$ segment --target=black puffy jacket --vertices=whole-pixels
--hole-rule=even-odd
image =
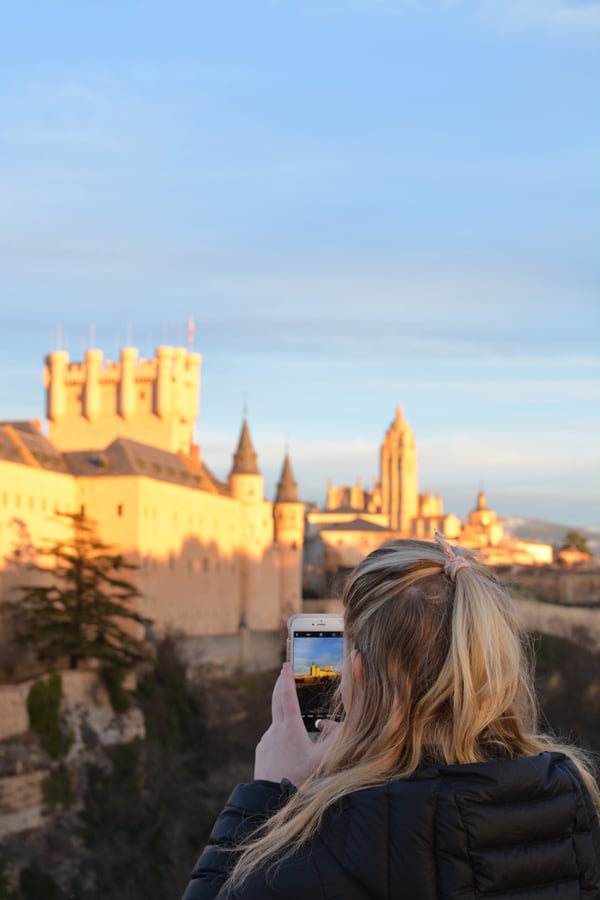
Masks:
[[[251,876],[234,896],[238,900],[470,900],[600,900],[600,828],[592,800],[572,762],[561,753],[543,753],[533,757],[465,765],[437,766],[420,770],[410,778],[349,794],[327,814],[317,837],[265,877],[261,871]],[[282,805],[287,799],[280,785],[260,781],[237,787],[213,829],[209,843],[196,864],[183,900],[222,900],[230,896],[223,885],[240,839]]]

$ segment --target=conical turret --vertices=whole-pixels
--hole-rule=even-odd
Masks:
[[[260,474],[257,463],[257,455],[254,449],[248,426],[247,419],[244,417],[237,450],[234,454],[233,463],[230,475],[256,475]]]
[[[244,417],[237,449],[234,454],[232,468],[229,474],[229,483],[232,496],[246,503],[253,503],[262,502],[264,498],[264,480],[258,468],[257,461],[257,455],[254,449],[248,426],[247,419]]]
[[[299,503],[298,488],[297,483],[294,478],[290,460],[289,453],[286,452],[279,482],[278,483],[275,503]]]

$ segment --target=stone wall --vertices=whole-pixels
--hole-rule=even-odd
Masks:
[[[539,631],[568,639],[576,643],[580,643],[591,649],[600,650],[600,606],[596,608],[583,608],[557,604],[516,597],[517,610],[522,627],[529,631]],[[343,609],[341,599],[330,599],[322,600],[312,599],[303,601],[303,612],[315,614],[322,612],[342,613]],[[583,581],[575,584],[585,585]]]
[[[565,638],[575,643],[579,643],[591,650],[600,651],[600,607],[595,609],[579,608],[540,602],[533,600],[519,598],[516,603],[522,627],[529,631],[537,631]]]
[[[600,569],[565,570],[550,568],[523,567],[517,570],[502,576],[519,584],[530,588],[551,603],[562,604],[600,604]]]
[[[26,706],[26,700],[32,681],[28,681],[17,685],[0,685],[0,741],[13,736],[20,735],[26,732],[28,728],[28,718]]]
[[[258,631],[242,628],[237,633],[229,634],[196,636],[179,638],[178,643],[190,677],[217,677],[230,675],[239,672],[258,672],[279,669],[284,658],[286,635],[285,631]]]

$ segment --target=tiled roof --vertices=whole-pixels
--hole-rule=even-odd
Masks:
[[[62,453],[56,449],[33,422],[0,422],[0,459],[32,467],[79,477],[128,476],[142,476],[172,483],[198,490],[230,496],[229,486],[218,479],[202,461],[192,456],[185,456],[124,438],[118,438],[102,450],[71,451]]]
[[[360,518],[357,518],[350,521],[337,523],[325,524],[320,525],[320,531],[357,531],[386,532],[390,529],[380,525]]]
[[[69,473],[64,457],[38,429],[34,422],[0,422],[0,459],[41,469],[67,474]]]
[[[218,480],[208,468],[200,461],[125,438],[118,438],[103,450],[73,451],[64,454],[71,472],[76,476],[81,477],[123,476],[130,475],[142,476],[212,493],[229,494],[228,486]]]

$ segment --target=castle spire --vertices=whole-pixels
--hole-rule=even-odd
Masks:
[[[234,454],[232,469],[230,475],[239,474],[260,474],[257,463],[257,455],[254,449],[251,438],[246,417],[244,417],[237,450]]]
[[[281,475],[278,484],[275,502],[278,503],[292,502],[296,503],[299,502],[297,481],[295,482],[288,451],[286,453],[284,459]]]

